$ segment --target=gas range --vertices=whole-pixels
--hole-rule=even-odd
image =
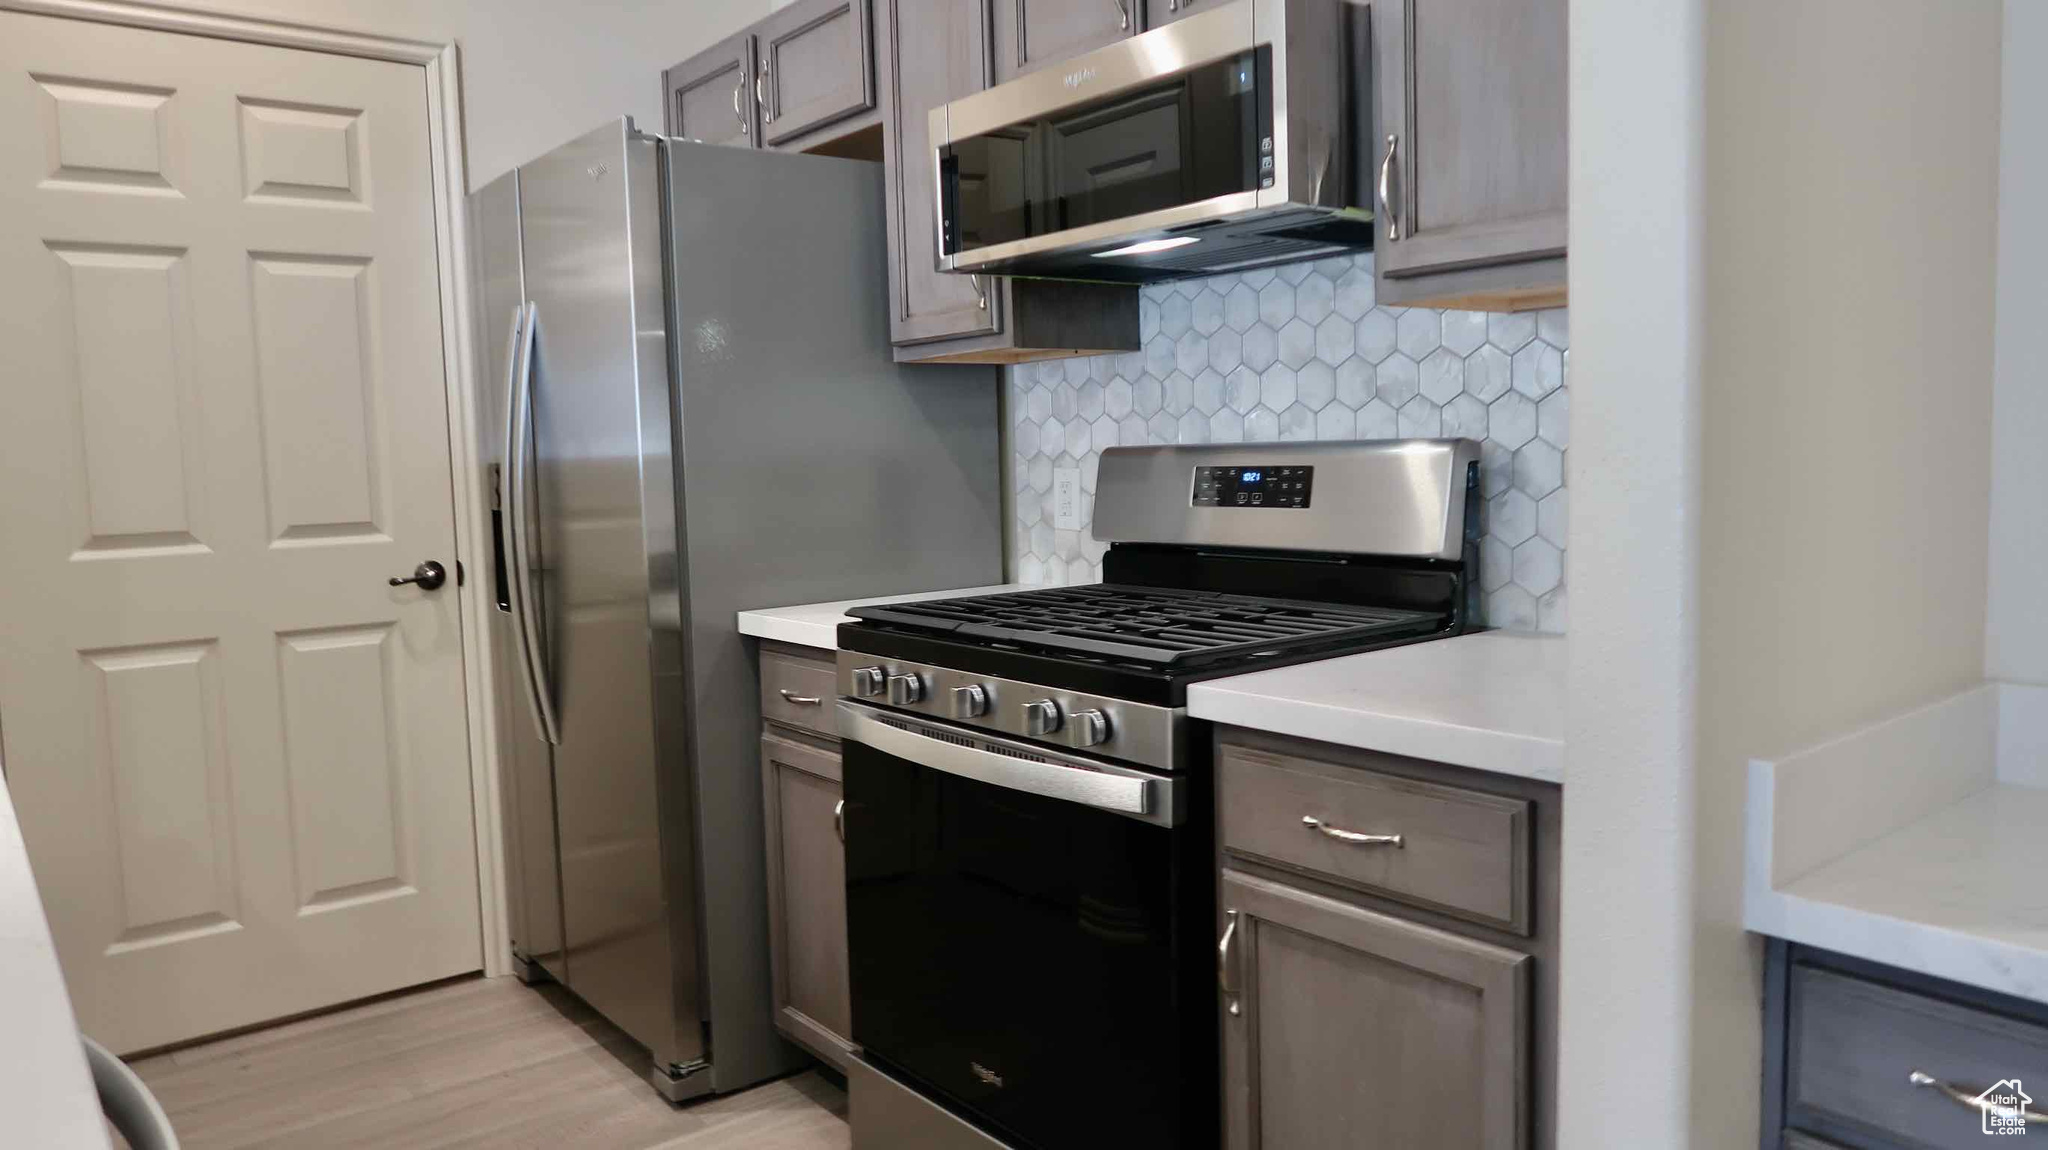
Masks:
[[[1109,448],[1099,462],[1093,533],[1108,544],[1103,583],[859,608],[837,634],[854,1038],[866,1060],[937,1105],[1019,1150],[1069,1150],[1146,1145],[1212,1150],[1220,1143],[1213,956],[1216,933],[1212,769],[1207,726],[1186,716],[1186,687],[1196,681],[1463,633],[1475,623],[1479,449],[1467,440]]]
[[[841,696],[1171,771],[1182,764],[1185,690],[1194,681],[1433,637],[1448,627],[1445,615],[1425,610],[1368,607],[1194,590],[1109,583],[855,609],[859,623],[841,626],[838,685]]]
[[[844,697],[1167,770],[1178,768],[1177,732],[1189,683],[1461,633],[1472,624],[1477,588],[1477,449],[1467,440],[1230,447],[1112,448],[1100,461],[1096,537],[1110,540],[1102,583],[856,608],[839,630],[839,692]],[[1268,503],[1262,484],[1289,490]],[[1295,483],[1314,494],[1291,495]]]

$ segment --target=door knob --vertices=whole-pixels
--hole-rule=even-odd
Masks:
[[[396,587],[416,583],[423,591],[433,591],[444,585],[447,579],[447,570],[438,561],[428,560],[420,563],[410,577],[391,577],[388,581],[390,586]]]

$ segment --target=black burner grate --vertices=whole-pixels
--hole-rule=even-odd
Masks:
[[[1098,658],[1128,660],[1165,668],[1192,667],[1254,653],[1282,653],[1292,649],[1391,635],[1441,623],[1440,617],[1427,612],[1286,600],[1167,588],[1097,584],[990,595],[854,608],[853,617],[960,638],[977,638]]]

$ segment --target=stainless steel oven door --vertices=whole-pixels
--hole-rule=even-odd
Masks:
[[[1205,770],[1159,775],[843,700],[838,710],[843,762],[853,1036],[869,1062],[1018,1150],[1083,1150],[1090,1147],[1168,1146],[1198,1150],[1215,1147],[1217,1074],[1211,936],[1214,921],[1213,854]]]

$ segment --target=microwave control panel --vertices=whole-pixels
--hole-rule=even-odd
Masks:
[[[1314,466],[1280,466],[1238,465],[1234,466],[1197,466],[1194,473],[1192,503],[1196,507],[1275,508],[1297,509],[1310,507]]]

